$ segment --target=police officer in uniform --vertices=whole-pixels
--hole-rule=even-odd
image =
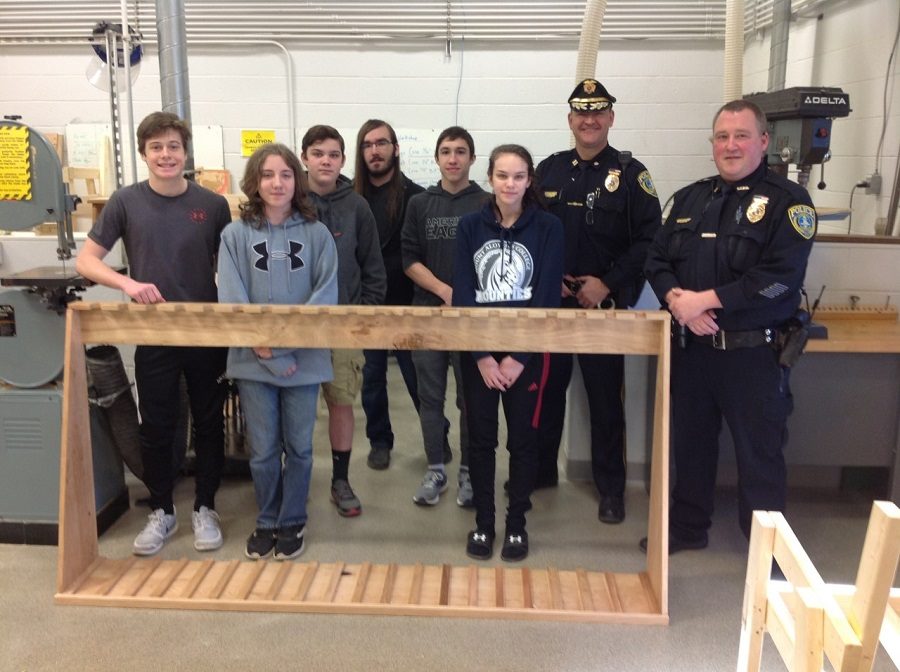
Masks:
[[[649,245],[661,222],[660,205],[650,174],[642,163],[608,145],[608,134],[616,116],[612,107],[616,100],[599,81],[587,78],[577,85],[569,98],[568,124],[575,137],[575,149],[556,153],[541,162],[536,171],[540,188],[552,213],[563,221],[565,236],[564,282],[561,289],[564,308],[628,308],[638,299],[644,280],[642,269]],[[625,424],[622,397],[625,358],[620,355],[578,355],[590,410],[592,470],[594,481],[600,496],[599,519],[607,524],[624,521],[625,453]],[[557,484],[557,460],[565,414],[566,393],[574,361],[571,354],[552,354],[539,431],[540,462],[536,488]]]
[[[718,453],[718,438],[723,416],[729,427],[735,447],[738,472],[739,524],[749,539],[752,511],[785,509],[786,471],[782,448],[787,440],[786,421],[792,409],[786,353],[793,349],[796,322],[801,296],[800,292],[816,227],[816,215],[806,190],[769,170],[765,158],[769,140],[765,115],[754,103],[739,99],[723,106],[714,117],[712,144],[718,174],[677,191],[673,208],[651,246],[645,270],[655,294],[672,311],[675,340],[671,371],[673,446],[676,475],[670,519],[669,553],[706,547],[712,513]]]

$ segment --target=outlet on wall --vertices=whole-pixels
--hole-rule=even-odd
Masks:
[[[865,192],[866,194],[877,195],[881,194],[882,182],[882,176],[876,172],[866,177],[866,181],[868,185]]]

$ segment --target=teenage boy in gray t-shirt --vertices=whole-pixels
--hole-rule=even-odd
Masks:
[[[121,188],[111,196],[77,258],[76,270],[90,280],[124,292],[136,303],[149,304],[170,301],[214,302],[218,299],[215,283],[216,255],[222,230],[232,220],[226,199],[183,178],[190,128],[174,114],[155,111],[141,122],[137,131],[138,149],[150,172],[149,180]],[[135,352],[135,374],[141,419],[140,433],[144,483],[149,488],[151,513],[147,524],[134,540],[133,551],[136,555],[154,555],[178,529],[173,497],[176,470],[173,449],[180,404],[179,386],[182,374],[186,381],[195,434],[196,482],[192,523],[195,549],[202,551],[219,549],[224,542],[214,502],[224,463],[224,430],[223,413],[225,390],[220,378],[225,372],[226,348],[138,346]],[[118,240],[122,238],[130,266],[130,277],[118,273],[102,261]]]

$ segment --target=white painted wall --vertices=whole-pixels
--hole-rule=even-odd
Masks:
[[[529,147],[538,159],[569,146],[565,101],[573,86],[577,48],[534,43],[513,45],[457,44],[451,60],[444,59],[443,44],[429,43],[417,49],[393,49],[382,47],[329,49],[321,47],[292,50],[295,70],[297,128],[325,122],[340,128],[356,128],[369,117],[383,117],[399,128],[441,128],[457,123],[472,131],[480,158],[472,175],[482,180],[490,148],[503,142],[519,142]],[[663,199],[684,184],[713,171],[707,141],[709,120],[721,100],[721,43],[634,44],[610,41],[600,52],[598,76],[619,100],[612,144],[631,151],[649,167]],[[244,170],[239,143],[241,128],[274,128],[280,141],[289,143],[285,57],[273,47],[236,45],[227,49],[190,47],[189,60],[193,123],[223,125],[226,163],[236,184]],[[92,87],[83,75],[90,56],[86,47],[0,47],[0,106],[5,114],[21,114],[25,122],[41,130],[61,132],[69,121],[108,121],[108,95]],[[134,91],[136,119],[160,106],[156,52],[148,50]]]

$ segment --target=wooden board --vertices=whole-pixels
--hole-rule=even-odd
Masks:
[[[60,538],[56,601],[60,604],[131,607],[444,616],[657,624],[668,623],[668,461],[670,320],[665,312],[513,309],[478,309],[352,306],[287,306],[169,303],[153,305],[74,302],[69,307],[67,322],[60,511]],[[480,350],[501,343],[506,350],[655,355],[657,367],[646,572],[636,574],[578,569],[385,565],[216,561],[108,559],[99,555],[93,509],[93,493],[83,348],[88,343],[218,346],[244,346]]]
[[[645,574],[624,574],[571,570],[469,566],[382,565],[331,563],[299,563],[268,561],[204,561],[141,559],[130,558],[122,560],[104,559],[92,566],[73,588],[56,594],[57,603],[70,605],[211,610],[442,616],[556,620],[572,622],[599,622],[665,624],[668,619],[658,611]]]

